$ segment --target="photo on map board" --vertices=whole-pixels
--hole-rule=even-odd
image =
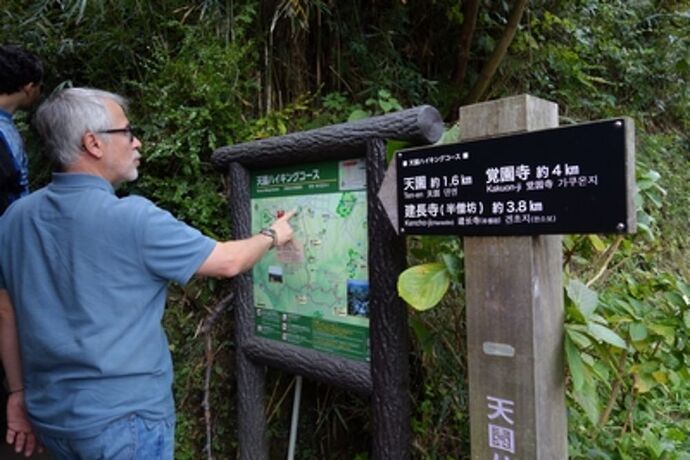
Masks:
[[[347,281],[347,297],[348,315],[352,316],[369,317],[369,283],[365,280],[350,280]]]
[[[282,283],[283,281],[283,268],[280,266],[269,266],[268,269],[268,278],[269,282],[278,283]]]

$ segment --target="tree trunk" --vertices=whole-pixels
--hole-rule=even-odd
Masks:
[[[508,23],[489,60],[485,63],[473,88],[463,102],[464,105],[475,103],[482,97],[489,85],[507,51],[514,37],[523,14],[528,4],[528,0],[516,0],[510,15]]]
[[[452,78],[453,84],[459,88],[464,80],[470,56],[470,51],[472,40],[476,26],[479,7],[479,0],[471,0],[463,3],[463,11],[464,19],[459,42],[459,48],[456,61],[456,66]]]

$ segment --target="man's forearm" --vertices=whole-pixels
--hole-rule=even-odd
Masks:
[[[21,363],[14,310],[7,290],[0,290],[0,355],[7,379],[10,392],[21,390],[23,386]]]
[[[233,277],[248,270],[261,259],[271,247],[284,245],[293,238],[293,230],[288,220],[295,215],[295,211],[291,210],[276,220],[270,227],[270,236],[263,232],[242,240],[219,242],[211,253],[195,273],[202,276],[227,277]]]

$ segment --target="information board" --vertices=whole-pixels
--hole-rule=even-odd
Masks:
[[[253,268],[253,287],[256,312],[256,335],[356,360],[368,361],[370,356],[369,341],[369,302],[366,166],[363,158],[258,170],[251,172],[251,229],[254,234],[272,223],[276,217],[289,210],[298,211],[291,221],[295,231],[293,242],[270,252]]]
[[[578,233],[621,233],[634,231],[634,211],[631,199],[634,165],[627,147],[633,126],[627,119],[613,119],[598,122],[460,143],[404,150],[396,153],[399,231],[407,234],[507,235],[563,234]]]

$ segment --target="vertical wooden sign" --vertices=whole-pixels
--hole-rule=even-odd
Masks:
[[[464,241],[467,308],[468,354],[472,458],[478,460],[503,460],[524,459],[547,460],[567,458],[567,429],[563,362],[564,314],[562,287],[562,237],[557,235],[509,237],[465,237]],[[558,125],[558,104],[526,95],[521,95],[460,108],[460,121],[464,140],[549,128]]]

